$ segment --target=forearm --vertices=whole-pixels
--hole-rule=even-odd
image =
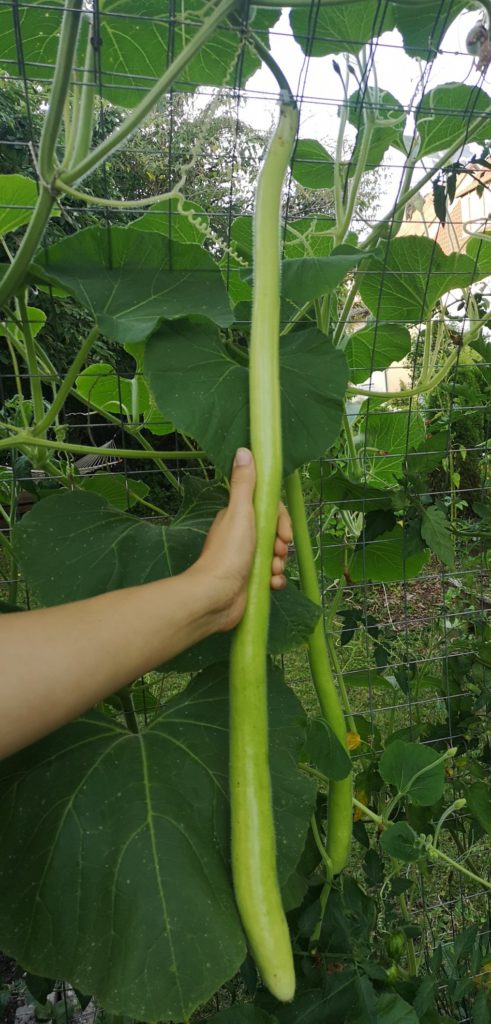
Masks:
[[[4,616],[0,620],[0,757],[4,757],[77,716],[136,678],[220,628],[220,614],[213,604],[205,578],[192,569],[179,576],[138,587],[124,589],[67,605]]]

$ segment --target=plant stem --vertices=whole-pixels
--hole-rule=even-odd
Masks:
[[[371,397],[384,398],[388,401],[392,398],[409,398],[418,395],[429,393],[442,382],[458,359],[459,354],[459,350],[455,349],[448,357],[444,364],[431,380],[421,383],[413,388],[405,389],[399,392],[382,392],[363,389],[352,386],[347,387],[348,393]]]
[[[333,666],[336,677],[336,681],[340,692],[342,704],[344,708],[344,713],[350,732],[356,732],[356,725],[354,721],[341,667],[334,644],[333,638],[330,636],[326,639],[328,653]]]
[[[121,704],[122,709],[124,713],[127,727],[132,733],[139,734],[139,727],[135,711],[131,690],[128,686],[118,691],[117,696]]]
[[[352,801],[353,805],[358,809],[362,811],[362,813],[379,826],[385,826],[384,819],[379,815],[372,811],[364,804],[359,801],[353,796]]]
[[[428,852],[431,860],[436,861],[434,860],[440,859],[459,872],[480,885],[484,886],[486,889],[491,890],[491,882],[489,882],[480,876],[475,874],[460,863],[455,861],[447,855],[443,853],[440,849],[436,849],[432,846],[430,846]]]
[[[88,26],[85,62],[83,77],[79,87],[80,91],[80,101],[77,111],[77,124],[71,128],[75,133],[74,145],[72,152],[65,155],[67,167],[75,165],[87,156],[92,138],[94,103],[96,85],[95,66],[95,48],[92,41],[94,29],[93,21]]]
[[[35,344],[31,329],[27,307],[24,295],[19,295],[16,301],[17,308],[24,340],[26,361],[28,369],[34,417],[36,423],[41,420],[44,414],[44,406],[41,381],[39,368],[37,360]]]
[[[41,182],[46,186],[50,186],[53,172],[56,144],[62,121],[70,80],[78,36],[83,5],[83,0],[66,0],[64,10],[59,41],[55,68],[48,108],[45,118],[39,146],[38,166]]]
[[[30,221],[14,260],[10,265],[0,283],[0,307],[5,306],[7,302],[16,292],[22,284],[35,251],[42,237],[52,209],[55,199],[45,185],[41,184],[38,198]]]
[[[32,434],[19,431],[15,436],[0,440],[0,449],[15,447],[23,448],[31,446],[42,447],[58,451],[66,451],[75,454],[110,455],[118,458],[135,459],[147,459],[172,461],[187,460],[205,458],[207,453],[203,451],[141,451],[137,449],[99,448],[90,445],[72,444],[33,436]]]
[[[154,86],[126,118],[122,125],[117,128],[77,165],[64,174],[61,180],[69,185],[80,180],[97,167],[105,158],[114,153],[139,126],[158,101],[171,86],[190,61],[206,42],[220,23],[236,4],[236,0],[220,0],[220,2]]]
[[[58,414],[62,408],[71,390],[76,378],[87,358],[89,352],[99,333],[99,326],[94,326],[87,336],[69,368],[57,393],[56,397],[47,411],[36,424],[33,430],[33,436],[43,435],[56,419]]]
[[[342,420],[342,424],[346,440],[349,456],[350,469],[355,479],[360,479],[362,472],[354,442],[353,434],[347,413],[343,411]]]
[[[323,716],[341,744],[348,752],[345,721],[334,680],[321,615],[308,640],[308,654],[312,677]],[[292,520],[295,545],[302,589],[308,598],[322,607],[322,601],[310,537],[299,472],[297,470],[286,479],[285,485],[288,506]],[[331,782],[329,792],[327,853],[331,860],[334,874],[338,874],[344,867],[349,857],[352,828],[352,777],[350,773],[345,779]]]

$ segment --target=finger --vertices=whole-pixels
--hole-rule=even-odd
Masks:
[[[289,513],[281,501],[279,505],[277,533],[280,538],[287,544],[291,543],[293,535],[292,532],[292,525]]]
[[[284,559],[277,556],[273,558],[272,565],[272,576],[282,575],[284,571]]]
[[[285,588],[287,584],[287,581],[285,575],[274,575],[271,579],[271,589],[276,590],[281,590]]]
[[[256,474],[254,460],[251,451],[246,448],[239,448],[236,453],[231,474],[229,507],[233,512],[237,512],[245,506],[249,506],[252,502],[256,478]]]
[[[275,542],[274,549],[274,555],[278,556],[281,558],[286,559],[288,552],[288,544],[284,541],[277,537]]]

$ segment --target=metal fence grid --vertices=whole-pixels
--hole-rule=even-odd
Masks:
[[[358,644],[354,665],[349,645],[343,646],[343,621],[329,614],[336,586],[324,570],[324,557],[332,542],[333,522],[328,480],[336,460],[332,455],[319,461],[318,492],[310,488],[308,509],[313,535],[317,542],[326,629],[334,642],[347,687],[363,662],[376,677],[370,629],[391,634],[391,674],[431,667],[430,675],[447,677],[447,692],[413,694],[411,686],[380,691],[369,683],[367,690],[350,689],[354,713],[366,716],[375,731],[397,721],[413,728],[430,714],[447,725],[447,731],[439,739],[453,745],[461,733],[453,727],[452,705],[467,692],[454,686],[449,677],[451,660],[474,652],[474,632],[480,630],[491,605],[484,540],[473,540],[474,567],[470,570],[460,558],[452,571],[434,559],[414,580],[403,573],[397,582],[373,583],[367,577],[357,584],[348,579],[343,590],[346,606],[357,609],[364,632],[363,647]],[[428,956],[432,941],[451,942],[454,935],[471,920],[479,920],[483,935],[489,934],[489,913],[484,892],[469,891],[460,877],[445,876],[437,899],[421,873],[419,898],[413,908],[415,919],[423,918],[428,928]],[[234,211],[243,202],[235,172],[241,145],[241,125],[248,111],[260,109],[272,118],[276,103],[276,88],[259,90],[243,82],[241,55],[235,63],[234,84],[220,92],[233,116],[232,162],[222,170],[227,185],[219,207],[210,210],[228,246]],[[37,90],[46,90],[53,68],[24,62],[20,13],[29,3],[0,0],[0,11],[10,9],[17,26],[17,53],[8,70],[9,81],[24,90],[26,135],[0,139],[0,172],[15,150],[35,177],[34,156],[37,146],[39,121],[33,108]],[[488,403],[459,405],[456,392],[465,370],[458,359],[451,373],[448,394],[449,447],[446,453],[447,467],[431,490],[419,493],[456,505],[457,523],[469,523],[469,507],[461,504],[476,498],[476,486],[455,487],[449,475],[458,415],[479,413],[487,417],[486,437],[491,433]],[[128,447],[127,422],[122,403],[112,424],[95,412],[83,411],[71,400],[60,420],[74,436],[84,437],[84,444]],[[312,1],[304,55],[296,81],[291,82],[302,112],[324,112],[327,124],[344,100],[328,95],[313,95],[308,91],[314,45],[330,41],[316,30],[320,6]],[[84,465],[84,472],[106,474],[114,470],[124,475],[130,509],[133,480],[144,480],[150,487],[149,501],[158,507],[167,500],[175,507],[175,498],[163,482],[160,470],[150,463],[135,464],[123,459],[97,467]],[[366,72],[361,88],[360,125],[371,68],[402,45],[391,40],[375,39],[366,47]],[[166,105],[170,124],[167,152],[161,155],[169,182],[175,173],[174,143],[177,107],[183,94],[173,91]],[[76,227],[79,214],[110,227],[116,218],[112,210],[70,201],[65,211]],[[97,48],[98,97],[97,131],[104,136],[108,108],[101,95],[111,95],[105,80],[104,47]],[[203,467],[180,458],[182,443],[175,434],[165,439],[165,447],[176,446],[176,461],[169,465],[179,482],[184,472],[203,473]],[[1,365],[0,401],[5,410],[16,386],[15,375],[4,359]],[[432,63],[421,69],[419,88],[405,112],[414,115],[432,71]],[[405,164],[391,161],[390,170],[393,194],[401,194]],[[285,193],[285,228],[293,218],[295,186],[291,175]],[[379,0],[374,26],[380,34],[389,6],[387,0]],[[140,136],[134,152],[129,141],[124,154],[155,155],[151,139],[146,150]],[[287,676],[295,687],[302,670],[286,656],[284,660]],[[452,21],[451,3],[442,0],[439,12],[439,27]],[[489,472],[483,469],[479,486],[481,502],[489,500]],[[388,224],[388,238],[412,222],[406,215]],[[366,424],[379,411],[375,401],[367,400],[362,409]],[[276,46],[289,39],[288,32],[277,26],[270,31]],[[472,59],[465,52],[456,53],[443,47],[439,55],[466,59],[470,75]],[[0,588],[5,600],[22,581],[4,580]],[[143,93],[151,82],[133,75],[132,88]],[[101,12],[94,1],[96,19],[118,20],[118,12]],[[106,167],[100,172],[104,198],[111,198]],[[364,470],[374,456],[368,454],[366,434],[364,448],[358,453]],[[467,458],[484,455],[481,442],[467,449]],[[170,3],[168,18],[158,15],[157,23],[174,25],[174,10]],[[361,230],[378,223],[378,215],[368,211]],[[471,77],[471,84],[486,87],[486,72]],[[362,309],[349,318],[353,327],[365,321]],[[421,408],[418,399],[408,399],[405,406],[409,413]],[[140,505],[137,513],[154,519],[158,512]],[[358,509],[362,514],[369,510],[370,498],[361,497]],[[125,375],[114,362],[120,394]],[[436,935],[434,925],[436,911],[445,923]],[[118,222],[130,222],[136,213],[118,214]],[[429,419],[440,407],[425,405],[424,414]],[[18,512],[22,515],[30,500],[24,492]],[[445,111],[458,117],[473,115],[471,110]],[[203,103],[214,95],[214,90],[201,88]],[[403,460],[409,456],[409,418]],[[40,4],[48,13],[59,10],[56,4]],[[61,327],[54,314],[52,328],[55,338]],[[165,59],[172,59],[172,30]],[[480,290],[491,299],[491,287],[486,282]],[[27,378],[21,366],[18,373],[22,386]],[[383,100],[377,112],[391,112]],[[413,346],[414,373],[419,347]],[[22,489],[30,480],[21,476],[19,480]],[[206,130],[200,144],[206,151]],[[376,457],[383,462],[388,456],[382,452]],[[454,605],[451,594],[462,595]],[[142,16],[134,13],[135,26]],[[235,272],[229,261],[227,273]]]

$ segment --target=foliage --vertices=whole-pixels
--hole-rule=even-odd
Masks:
[[[293,185],[284,203],[280,357],[282,445],[300,573],[271,602],[268,642],[269,746],[279,878],[297,968],[295,1001],[283,1005],[267,991],[251,959],[234,894],[229,857],[228,665],[231,637],[212,636],[159,670],[192,677],[179,694],[161,702],[149,681],[135,681],[129,695],[137,736],[119,721],[119,697],[2,763],[0,794],[0,945],[26,969],[32,997],[44,1003],[53,978],[95,996],[108,1013],[143,1020],[185,1020],[225,986],[242,1000],[217,1012],[217,1021],[283,1024],[303,1019],[351,1024],[490,1019],[489,950],[476,925],[443,944],[412,916],[420,876],[429,884],[458,875],[466,892],[489,889],[482,854],[491,826],[489,770],[490,637],[476,608],[467,633],[445,610],[435,613],[449,640],[439,666],[396,655],[397,638],[366,603],[367,588],[415,580],[432,558],[452,572],[462,549],[455,504],[466,443],[475,449],[476,492],[488,467],[483,406],[489,391],[486,285],[491,251],[485,234],[449,255],[432,239],[394,231],[421,182],[414,183],[417,157],[435,160],[422,185],[455,163],[455,153],[465,142],[486,143],[490,105],[486,91],[456,82],[422,90],[411,141],[405,137],[406,111],[392,94],[380,89],[368,59],[370,43],[385,29],[399,28],[406,50],[431,64],[447,26],[464,8],[460,0],[417,4],[351,0],[312,11],[294,4],[291,31],[306,54],[347,55],[334,63],[345,93],[333,152],[314,139],[300,139],[292,158]],[[34,3],[0,13],[0,65],[7,75],[29,73],[26,90],[6,76],[0,95],[8,145],[2,166],[0,227],[6,247],[0,275],[2,364],[9,372],[0,420],[3,613],[24,607],[24,583],[31,601],[47,606],[179,573],[198,557],[210,523],[227,500],[226,478],[236,446],[249,441],[251,320],[256,255],[251,211],[264,137],[243,123],[222,89],[248,80],[265,57],[285,100],[285,77],[263,43],[280,10],[258,6],[247,16],[229,0],[162,18],[161,3],[100,0],[93,17],[76,1],[63,6]],[[69,412],[81,407],[120,437],[117,458],[159,470],[159,493],[127,473],[92,475],[75,458],[108,456],[70,426]],[[369,230],[359,229],[377,170],[391,146],[405,165],[404,183],[391,211]],[[307,646],[318,707],[308,717],[273,660],[298,646]],[[393,707],[417,706],[417,717],[382,723],[350,708],[350,695],[385,693]],[[364,381],[410,354],[414,371],[410,388],[393,396],[363,387]],[[490,532],[486,503],[474,501],[473,544]],[[340,661],[362,637],[363,663],[343,676]],[[356,846],[343,872],[332,852],[343,833],[347,855],[352,830]],[[440,701],[434,718],[419,713],[426,689]],[[329,593],[324,633],[318,575]],[[449,502],[432,485],[450,478]],[[176,448],[193,469],[183,474],[176,462]],[[32,508],[23,518],[16,514],[27,492]],[[199,87],[217,91],[205,108]],[[56,64],[55,84],[46,105],[48,79]]]

